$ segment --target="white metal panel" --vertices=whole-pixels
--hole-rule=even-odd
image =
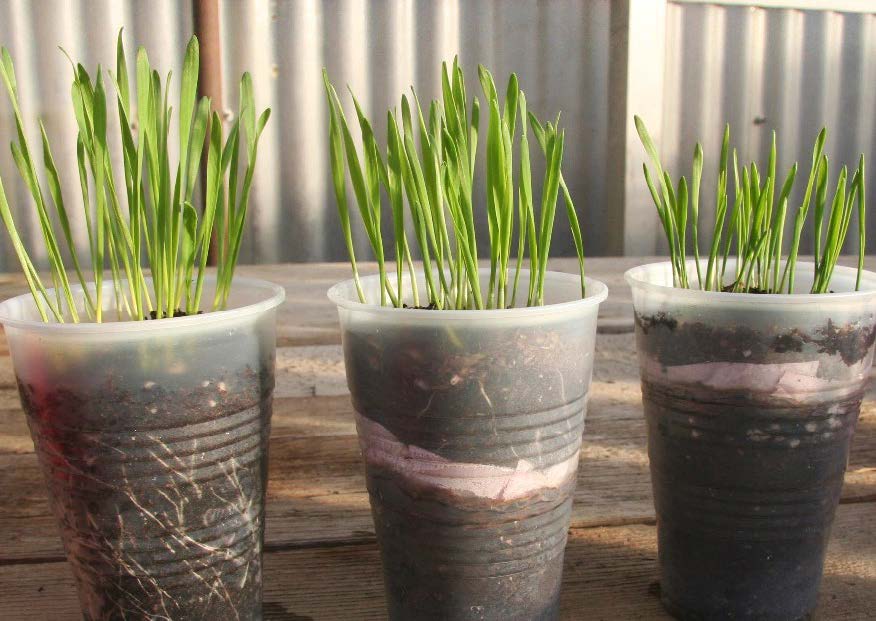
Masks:
[[[848,12],[874,13],[874,0],[672,0],[680,4],[713,4],[729,6],[742,6],[764,8],[775,8],[817,10],[828,10]]]

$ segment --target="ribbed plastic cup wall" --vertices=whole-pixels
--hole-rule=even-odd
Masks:
[[[77,587],[84,617],[88,620],[130,618],[193,619],[261,619],[261,566],[268,445],[274,376],[276,309],[285,296],[282,288],[260,281],[235,279],[228,310],[157,321],[62,324],[41,322],[30,294],[0,303],[0,320],[5,328],[23,405]],[[204,300],[212,300],[214,281],[205,286]],[[110,285],[103,292],[107,305],[113,297]],[[114,311],[105,310],[105,319],[111,319]]]
[[[709,292],[673,288],[669,262],[636,267],[625,274],[632,289],[658,535],[662,599],[668,610],[681,619],[801,619],[815,608],[830,529],[839,500],[851,442],[872,361],[876,324],[876,274],[864,272],[860,291],[855,292],[856,269],[837,267],[828,294],[762,294]],[[813,281],[813,264],[798,263],[794,291],[808,292]],[[732,261],[727,268],[728,275],[736,268]]]
[[[381,550],[389,611],[391,619],[498,620],[557,619],[563,561],[592,369],[598,305],[608,294],[603,283],[587,279],[587,296],[583,300],[577,275],[548,273],[545,288],[547,306],[479,311],[397,309],[359,303],[352,280],[333,287],[328,295],[339,307],[348,384],[352,395],[376,531]],[[372,276],[362,280],[368,301],[379,300],[379,280]],[[520,291],[528,291],[528,273],[521,276]],[[482,270],[481,279],[486,283],[490,272]]]

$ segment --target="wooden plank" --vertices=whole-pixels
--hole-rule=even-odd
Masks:
[[[656,530],[653,525],[639,524],[571,530],[567,548],[562,599],[562,619],[642,619],[655,620],[670,619],[660,608],[656,548]],[[279,621],[306,620],[386,619],[379,556],[374,543],[267,552],[265,560],[264,619]],[[876,603],[876,541],[862,525],[876,523],[876,502],[840,506],[828,554],[817,617],[822,620],[868,620]],[[0,566],[0,584],[4,585],[0,602],[0,617],[6,621],[20,621],[38,618],[59,621],[79,619],[78,608],[72,577],[66,562],[49,562],[27,566]]]
[[[277,399],[274,412],[269,495],[267,545],[303,545],[326,541],[359,541],[374,538],[348,395],[319,398],[297,397]],[[631,335],[598,337],[597,362],[576,507],[576,521],[589,524],[628,521],[652,516],[636,365]],[[49,509],[39,468],[33,455],[9,454],[0,456],[0,488],[8,489],[9,502],[0,506],[0,529],[6,544],[0,548],[0,559],[61,558],[62,554],[54,521]],[[278,392],[308,391],[310,386],[322,393],[344,376],[339,348],[334,348],[335,363],[323,356],[301,357],[296,368],[278,372]],[[0,436],[0,452],[16,453],[33,451],[22,415],[7,411],[8,428]],[[295,387],[286,379],[295,378]]]
[[[374,537],[356,438],[350,435],[308,437],[282,435],[273,439],[266,539],[269,548],[315,545],[327,542],[370,541]],[[589,427],[585,436],[573,516],[575,526],[589,526],[647,521],[654,519],[646,454],[644,425],[639,417],[625,418],[629,411],[614,399],[594,399]],[[0,559],[7,561],[40,558],[61,558],[62,552],[44,494],[41,475],[31,454],[0,461],[0,485],[9,490],[10,500],[0,511],[0,528],[5,540]],[[876,413],[871,406],[862,419],[844,491],[844,502],[876,500]]]
[[[275,398],[272,422],[272,433],[274,437],[289,436],[311,436],[354,435],[356,432],[349,395],[345,393],[335,396]],[[24,415],[17,403],[15,408],[0,408],[0,455],[33,453],[33,445]],[[18,397],[16,392],[8,397],[18,402]],[[0,390],[0,404],[4,399],[4,391]]]
[[[280,312],[278,338],[281,345],[335,344],[340,342],[335,308],[326,298],[326,290],[337,282],[350,278],[349,266],[342,263],[322,264],[292,264],[257,266],[240,266],[239,273],[246,276],[270,280],[286,287],[287,301]],[[601,329],[632,331],[632,302],[630,290],[623,277],[625,271],[638,265],[665,260],[665,257],[628,257],[596,257],[587,259],[586,272],[588,276],[605,283],[609,289],[609,297],[600,307],[599,313]],[[549,261],[549,269],[577,274],[577,260],[570,258],[556,258]],[[376,273],[376,265],[372,263],[359,263],[362,274]],[[852,266],[857,266],[857,257],[844,256],[838,264]],[[867,256],[865,262],[866,269],[876,270],[876,256]],[[0,285],[0,300],[5,290]],[[801,257],[802,262],[812,257]]]
[[[269,496],[266,540],[269,547],[317,545],[322,542],[352,542],[373,540],[373,531],[349,397],[341,395],[321,397],[287,397],[276,400],[272,433]],[[633,335],[599,335],[594,377],[572,520],[576,526],[610,525],[646,521],[654,517]],[[0,466],[0,489],[6,490],[6,502],[0,505],[0,561],[61,558],[62,552],[37,463],[22,416],[7,412],[9,427],[0,436]],[[876,500],[876,401],[866,401],[853,448],[843,496],[845,502]],[[311,385],[321,391],[338,380],[325,369],[334,368],[336,374],[343,374],[339,348],[334,347],[335,364],[322,351],[307,380],[303,366],[294,374],[305,388]]]

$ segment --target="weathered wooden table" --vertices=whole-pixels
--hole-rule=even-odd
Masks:
[[[280,312],[278,361],[268,494],[265,572],[265,619],[385,619],[380,567],[344,374],[336,312],[324,295],[332,283],[349,277],[349,268],[341,263],[242,267],[239,273],[271,280],[286,286],[288,298]],[[589,259],[588,274],[607,283],[612,293],[601,309],[594,379],[566,561],[563,595],[564,619],[667,619],[659,604],[655,528],[634,343],[629,291],[621,276],[625,269],[648,259]],[[56,621],[81,618],[72,577],[66,563],[17,394],[5,339],[0,343],[0,620],[49,619]],[[871,393],[863,408],[830,547],[818,615],[819,619],[876,619],[876,393]],[[0,276],[0,299],[25,291],[21,276]],[[552,268],[575,272],[573,260],[557,260]]]

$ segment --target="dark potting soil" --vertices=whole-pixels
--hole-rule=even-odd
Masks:
[[[808,394],[803,402],[755,391],[654,382],[646,376],[642,381],[643,402],[648,429],[649,457],[657,518],[662,601],[678,619],[800,619],[815,607],[831,525],[840,494],[851,442],[864,389],[863,385],[844,396]],[[665,366],[715,362],[784,363],[815,360],[824,355],[838,356],[846,366],[864,361],[876,340],[876,326],[826,324],[809,333],[777,326],[768,334],[743,325],[720,326],[698,322],[680,322],[670,315],[662,313],[648,316],[635,315],[637,343],[641,353]]]
[[[452,461],[515,467],[521,459],[528,459],[538,468],[548,459],[550,466],[568,457],[570,453],[558,454],[569,442],[566,436],[583,432],[583,418],[579,418],[584,406],[586,356],[582,354],[582,337],[547,328],[512,331],[487,331],[461,327],[452,339],[441,328],[424,328],[394,331],[394,335],[347,333],[344,342],[349,382],[356,411],[386,428],[403,443],[428,450]],[[542,443],[539,451],[532,450],[537,436]]]
[[[561,488],[542,489],[510,502],[491,501],[413,486],[393,472],[368,466],[367,479],[387,589],[387,600],[391,619],[404,620],[466,621],[472,619],[503,621],[555,620],[559,615],[559,598],[568,525],[570,520],[575,477],[570,478]]]
[[[776,402],[757,405],[746,393],[662,385],[643,381],[643,400],[648,430],[649,458],[657,514],[662,599],[679,619],[796,619],[805,617],[815,606],[830,529],[842,487],[851,442],[864,388],[840,400],[804,405]]]
[[[173,318],[176,318],[188,316],[187,312],[180,309],[176,309],[173,314]],[[156,320],[157,316],[157,311],[153,310],[148,313],[148,316],[144,316],[144,320]],[[203,310],[199,310],[196,314],[198,315],[203,314]],[[164,319],[168,317],[161,317]]]
[[[426,306],[410,306],[406,304],[402,304],[404,309],[423,310],[440,310],[434,301],[432,301]],[[514,307],[510,306],[505,307],[506,309],[510,309]]]
[[[538,471],[576,458],[583,432],[588,360],[584,339],[577,327],[538,326],[513,330],[494,330],[461,325],[457,328],[417,327],[365,334],[347,333],[344,337],[349,382],[356,412],[385,428],[401,442],[458,464],[481,464],[476,476],[485,476],[484,465],[516,470],[522,461]],[[557,619],[563,555],[575,481],[574,471],[557,487],[546,486],[511,499],[449,489],[415,476],[405,476],[405,465],[390,468],[366,460],[366,476],[386,580],[388,603],[391,619],[518,621]]]
[[[811,359],[811,355],[804,355],[805,345],[812,345],[818,354],[839,355],[847,366],[860,361],[868,354],[876,340],[876,325],[864,326],[849,324],[839,326],[828,319],[824,326],[808,334],[797,329],[783,330],[778,326],[774,334],[764,334],[745,325],[723,326],[699,322],[685,322],[681,324],[671,316],[663,312],[645,316],[636,313],[637,347],[666,366],[707,362],[737,362],[766,363],[779,359],[783,362],[793,362],[795,353],[803,354],[799,359]]]
[[[759,294],[770,294],[773,292],[769,289],[763,289],[756,287],[750,287],[746,289],[738,292],[744,293]],[[733,292],[735,285],[733,284],[724,286],[721,290],[723,292]]]
[[[750,287],[746,289],[738,291],[737,293],[764,294],[773,294],[775,290],[769,289],[764,289],[754,286],[756,287]],[[721,291],[727,293],[734,292],[735,284],[730,284],[722,287]],[[830,289],[829,293],[834,293],[836,292]]]
[[[272,373],[257,373],[248,368],[243,373],[213,378],[193,387],[169,389],[156,382],[130,387],[122,376],[109,378],[103,391],[85,394],[73,386],[42,386],[19,383],[20,393],[78,588],[86,620],[130,618],[215,619],[261,619],[261,557]]]

